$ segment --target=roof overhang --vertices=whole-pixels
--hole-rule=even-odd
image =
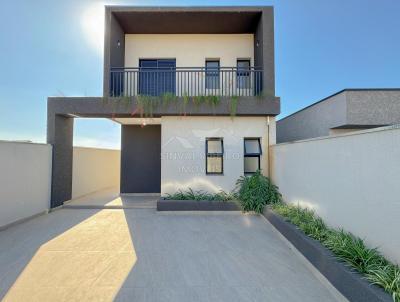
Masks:
[[[126,34],[231,34],[254,33],[264,9],[273,9],[270,7],[131,7],[107,6],[118,21]]]

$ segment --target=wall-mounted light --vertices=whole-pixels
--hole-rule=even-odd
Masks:
[[[257,40],[256,43],[256,47],[259,47],[259,40]]]
[[[120,40],[118,40],[117,43],[117,47],[119,48],[121,44]]]

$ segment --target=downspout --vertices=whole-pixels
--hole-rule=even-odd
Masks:
[[[267,158],[268,170],[268,178],[272,179],[271,178],[271,166],[270,149],[270,118],[271,117],[267,116],[267,149],[268,154]]]

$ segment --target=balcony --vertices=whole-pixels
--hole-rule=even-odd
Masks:
[[[235,67],[217,67],[213,68],[199,67],[170,67],[135,67],[111,68],[110,73],[110,84],[109,97],[131,97],[140,95],[157,96],[161,96],[167,94],[179,97],[209,96],[230,97],[234,96],[243,97],[250,97],[262,94],[263,69],[254,67],[241,68]]]

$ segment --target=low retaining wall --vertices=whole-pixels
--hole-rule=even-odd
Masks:
[[[210,201],[183,200],[169,200],[161,199],[157,201],[157,211],[240,211],[240,208],[238,204],[234,202]]]
[[[364,239],[369,247],[377,247],[389,259],[400,264],[400,238],[395,231],[400,229],[400,188],[399,184],[400,170],[400,126],[393,126],[337,136],[320,138],[276,145],[271,147],[271,153],[272,179],[279,188],[285,202],[295,204],[313,209],[329,226],[347,230]]]
[[[370,284],[359,274],[353,271],[342,263],[335,259],[333,253],[323,246],[317,241],[307,236],[294,225],[286,221],[270,209],[266,209],[263,214],[270,223],[289,241],[293,244],[299,252],[303,254],[306,259],[325,276],[338,291],[350,301],[355,302],[392,302],[391,296],[378,287]]]

